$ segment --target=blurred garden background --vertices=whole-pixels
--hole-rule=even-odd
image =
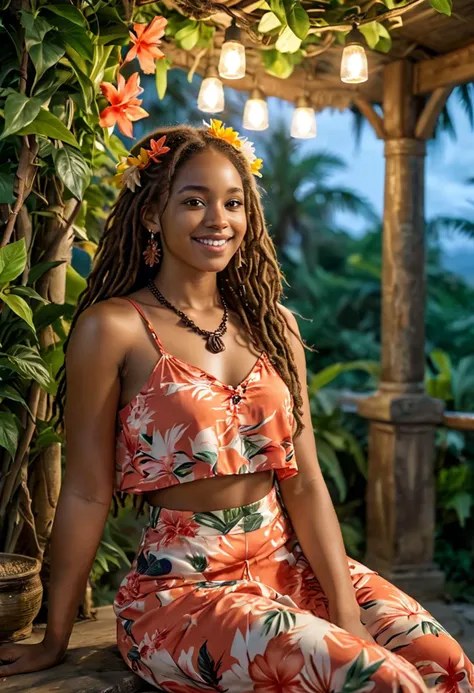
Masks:
[[[31,178],[32,135],[39,181],[27,204],[17,208],[17,231],[0,248],[0,342],[0,445],[4,454],[0,479],[0,550],[43,556],[54,513],[51,489],[61,481],[52,475],[45,489],[44,470],[66,452],[53,426],[51,403],[57,388],[56,376],[62,364],[62,347],[77,300],[85,285],[108,211],[118,192],[111,182],[117,161],[142,136],[163,125],[184,122],[199,125],[204,116],[195,106],[202,78],[174,68],[142,76],[142,104],[150,116],[134,124],[134,140],[109,127],[102,140],[94,133],[100,116],[94,99],[100,82],[114,79],[118,59],[108,42],[126,42],[127,30],[116,10],[99,3],[95,8],[106,39],[101,45],[91,43],[93,17],[87,39],[75,4],[58,2],[35,13],[24,8],[18,38],[7,20],[0,28],[5,35],[0,73],[0,94],[4,121],[1,139],[0,192],[4,224],[19,192],[14,178],[20,161],[25,188]],[[383,147],[356,109],[317,113],[318,137],[310,140],[296,140],[289,135],[293,104],[269,98],[269,128],[263,132],[244,132],[241,119],[247,94],[226,88],[226,108],[218,117],[254,141],[257,155],[263,159],[262,193],[267,222],[288,284],[284,284],[285,304],[297,314],[302,336],[317,352],[307,352],[308,385],[319,458],[339,515],[348,554],[362,560],[366,545],[366,505],[368,422],[356,414],[350,397],[376,390],[380,373]],[[426,202],[426,306],[425,383],[428,394],[444,401],[447,410],[474,412],[474,88],[470,83],[454,89],[437,123],[436,136],[428,146]],[[439,427],[436,433],[436,520],[435,559],[446,573],[446,598],[474,603],[474,434]],[[91,575],[94,605],[111,604],[120,579],[133,557],[142,520],[130,503],[109,518]],[[28,52],[37,72],[30,96],[25,97],[25,74],[19,71],[19,85],[10,86],[16,65]],[[48,55],[39,56],[33,52],[50,30],[59,39]],[[71,262],[53,259],[55,250],[74,235]],[[145,22],[162,7],[155,2],[137,20]],[[51,270],[61,267],[62,275],[51,280]],[[133,63],[122,70],[127,78],[135,68]],[[48,301],[42,284],[48,276]]]

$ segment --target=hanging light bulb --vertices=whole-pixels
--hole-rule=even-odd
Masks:
[[[216,68],[212,67],[207,70],[206,75],[201,84],[197,102],[197,105],[200,110],[206,113],[219,113],[223,111],[225,107],[223,83],[218,79]]]
[[[236,79],[240,79],[245,76],[246,66],[245,46],[241,43],[241,34],[240,30],[237,26],[234,19],[230,26],[226,29],[224,42],[222,46],[218,68],[220,77],[231,80]]]
[[[368,80],[368,73],[367,56],[363,44],[364,38],[362,34],[355,24],[351,31],[347,34],[341,64],[341,68],[340,77],[342,82],[352,84],[362,83]]]
[[[296,100],[291,127],[291,137],[302,139],[307,139],[316,137],[317,131],[316,121],[314,109],[310,105],[308,99],[305,97],[300,97]]]
[[[250,130],[261,131],[267,129],[269,126],[268,113],[268,108],[263,91],[259,88],[254,88],[251,92],[249,98],[246,102],[243,117],[243,128]]]

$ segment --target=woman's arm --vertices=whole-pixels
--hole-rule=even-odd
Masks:
[[[113,486],[115,443],[115,425],[120,389],[118,368],[124,353],[117,316],[105,304],[97,304],[84,312],[79,318],[72,334],[67,353],[67,398],[65,416],[67,448],[66,453],[66,469],[53,525],[51,541],[51,577],[48,608],[48,624],[43,642],[37,645],[6,645],[0,648],[0,659],[6,664],[0,667],[0,676],[43,669],[53,665],[61,660],[67,647],[71,631],[110,508]]]
[[[301,547],[329,602],[330,621],[360,636],[371,638],[360,623],[359,615],[360,611],[350,576],[344,544],[337,516],[319,465],[311,418],[307,384],[306,362],[304,348],[288,328],[287,335],[294,353],[298,374],[302,389],[304,430],[294,441],[295,454],[299,472],[296,476],[283,480],[280,484],[282,497]],[[289,327],[299,336],[298,324],[292,313],[283,306],[279,306]]]

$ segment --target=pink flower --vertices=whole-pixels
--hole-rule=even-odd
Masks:
[[[103,110],[100,114],[100,118],[99,123],[101,127],[110,127],[117,124],[121,132],[128,137],[133,137],[133,130],[132,123],[149,115],[144,109],[140,107],[142,100],[135,98],[144,91],[139,82],[139,75],[137,71],[131,75],[127,81],[119,72],[116,87],[110,83],[102,82],[100,85],[102,92],[111,105]]]
[[[181,512],[166,510],[162,510],[160,517],[158,526],[156,530],[157,544],[159,547],[168,546],[178,541],[180,537],[195,537],[200,526],[191,519],[186,519]]]
[[[249,673],[252,679],[255,693],[301,693],[301,683],[298,676],[304,665],[304,660],[301,650],[290,641],[288,634],[282,633],[269,641],[264,655],[257,655],[249,667]]]

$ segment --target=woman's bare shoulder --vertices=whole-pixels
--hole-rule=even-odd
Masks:
[[[96,303],[88,307],[79,315],[71,334],[71,342],[68,352],[78,350],[83,354],[91,350],[96,352],[103,351],[114,357],[115,362],[121,362],[130,346],[140,320],[138,313],[128,301],[118,297],[113,297]]]

